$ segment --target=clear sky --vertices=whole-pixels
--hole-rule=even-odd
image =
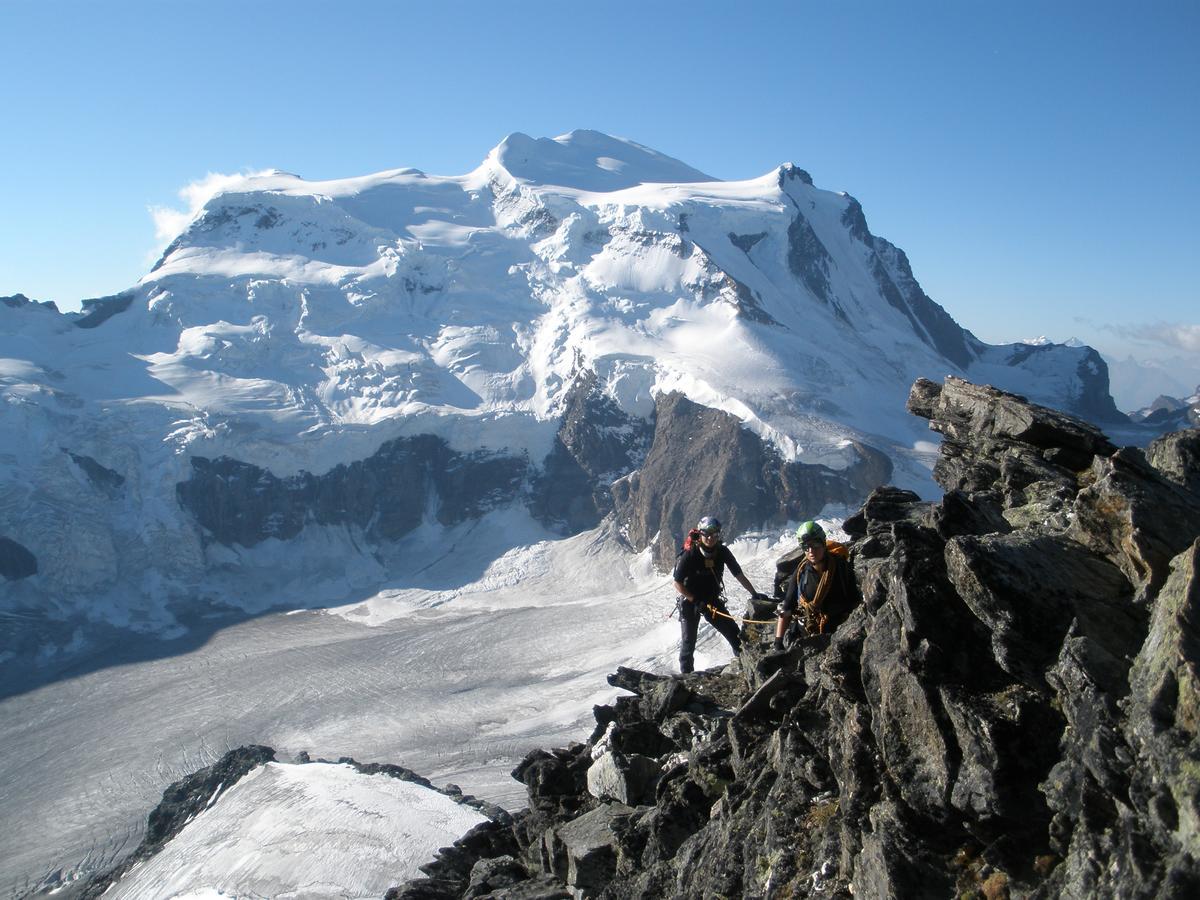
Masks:
[[[542,137],[586,127],[633,139],[725,180],[755,177],[789,160],[810,171],[818,187],[850,192],[862,202],[871,230],[905,249],[925,290],[985,341],[1078,337],[1111,354],[1200,359],[1200,52],[1200,2],[856,2],[468,2],[121,2],[0,0],[0,296],[20,292],[73,309],[82,298],[120,291],[143,275],[163,245],[151,208],[187,208],[178,191],[210,174],[279,168],[313,179],[353,176],[406,165],[434,174],[464,174],[510,131]]]

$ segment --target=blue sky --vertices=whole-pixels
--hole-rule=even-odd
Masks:
[[[150,208],[182,205],[178,191],[209,174],[279,168],[313,179],[350,176],[406,165],[441,175],[467,172],[510,131],[546,137],[588,127],[634,139],[723,179],[753,178],[788,160],[810,170],[818,187],[851,192],[862,202],[871,229],[905,249],[925,290],[985,341],[1078,337],[1109,353],[1200,359],[1200,300],[1194,268],[1200,256],[1200,53],[1200,3],[1014,2],[788,2],[430,3],[88,2],[0,0],[0,122],[0,296],[18,292],[71,309],[83,298],[117,292],[138,280],[161,247]]]

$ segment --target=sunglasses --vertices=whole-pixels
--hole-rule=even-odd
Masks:
[[[720,536],[720,530],[708,530],[706,531],[700,531],[701,537],[716,538]]]

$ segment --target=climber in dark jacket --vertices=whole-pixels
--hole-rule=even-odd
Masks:
[[[839,543],[828,541],[824,530],[815,521],[807,521],[800,526],[796,533],[805,554],[785,583],[783,600],[773,648],[778,651],[783,649],[783,640],[794,614],[800,609],[804,630],[810,635],[828,633],[840,624],[859,599],[859,592],[855,583],[847,549]]]
[[[721,523],[713,517],[706,516],[701,519],[678,558],[673,573],[675,590],[680,594],[679,609],[681,626],[680,669],[682,673],[692,672],[694,667],[694,652],[699,622],[701,616],[728,641],[736,655],[741,649],[738,623],[728,612],[723,597],[723,574],[726,567],[755,599],[766,599],[752,585],[729,549],[720,541]]]

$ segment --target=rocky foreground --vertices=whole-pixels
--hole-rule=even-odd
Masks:
[[[632,694],[595,710],[597,726],[586,743],[530,754],[513,773],[528,786],[528,810],[478,826],[423,869],[428,876],[393,889],[388,898],[721,897],[1200,897],[1200,586],[1200,429],[1169,434],[1144,451],[1115,447],[1094,427],[1002,392],[951,378],[942,386],[921,379],[912,388],[908,407],[944,436],[935,476],[948,493],[934,503],[895,488],[879,488],[847,523],[863,603],[833,635],[803,640],[781,655],[763,655],[767,637],[726,668],[670,678],[621,669],[609,681]]]
[[[514,815],[448,787],[438,790],[490,817],[422,868],[427,876],[389,890],[392,900],[451,898],[868,897],[1195,898],[1200,888],[1200,429],[1175,432],[1142,450],[1115,447],[1093,426],[1002,392],[951,378],[942,386],[920,379],[907,406],[944,436],[934,476],[947,492],[934,503],[893,487],[878,488],[845,524],[863,601],[832,635],[803,639],[782,653],[771,653],[768,627],[729,666],[680,677],[620,669],[608,680],[631,693],[595,710],[596,728],[585,743],[529,754],[512,774],[528,788],[528,808]],[[269,747],[246,747],[167,789],[138,850],[116,868],[67,889],[63,896],[98,897],[178,834],[226,786],[275,755]],[[407,769],[342,761],[362,770],[433,786]],[[770,603],[753,617],[770,618]]]

